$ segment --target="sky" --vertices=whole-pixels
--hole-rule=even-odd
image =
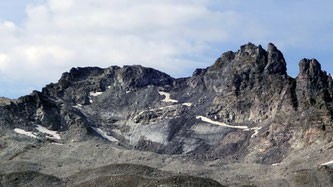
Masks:
[[[58,81],[62,73],[68,71],[73,67],[97,66],[101,67],[118,66],[138,64],[154,68],[167,73],[176,78],[190,76],[196,68],[204,68],[210,66],[222,53],[230,50],[237,51],[241,45],[251,42],[257,45],[261,44],[266,49],[269,42],[273,43],[282,51],[287,62],[288,74],[293,77],[298,76],[298,62],[304,58],[315,58],[322,64],[322,68],[329,73],[333,73],[333,24],[333,0],[308,0],[304,1],[294,0],[253,0],[249,1],[241,0],[161,0],[157,1],[149,0],[12,0],[10,1],[0,1],[0,96],[15,98],[29,94],[34,90],[39,90],[47,84]]]

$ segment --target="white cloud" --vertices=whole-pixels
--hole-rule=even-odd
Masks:
[[[177,1],[173,0],[159,1],[143,0],[139,1],[117,0],[49,0],[43,3],[34,4],[27,6],[27,18],[22,25],[17,26],[13,23],[5,21],[0,25],[0,40],[7,45],[0,47],[0,57],[1,77],[14,81],[26,80],[41,85],[58,79],[63,71],[67,71],[74,66],[98,66],[107,67],[113,65],[140,64],[153,67],[175,75],[182,75],[184,70],[197,66],[201,63],[183,57],[194,54],[198,55],[209,48],[208,42],[222,41],[228,37],[227,32],[220,27],[226,28],[235,24],[236,15],[232,11],[224,12],[210,11],[206,5],[207,1]]]
[[[5,70],[7,65],[8,65],[9,60],[9,56],[5,54],[0,54],[0,73],[2,69],[4,71]]]

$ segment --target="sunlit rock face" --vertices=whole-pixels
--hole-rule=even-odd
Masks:
[[[295,79],[286,74],[286,63],[282,53],[272,43],[268,44],[267,50],[260,46],[248,43],[235,52],[230,51],[222,54],[213,65],[204,69],[197,69],[191,77],[175,79],[164,73],[154,69],[140,66],[113,66],[105,69],[96,67],[74,68],[62,75],[58,83],[50,84],[43,88],[41,92],[35,91],[30,95],[14,100],[0,99],[0,123],[1,131],[0,158],[13,166],[11,170],[0,170],[0,179],[11,182],[8,178],[12,172],[20,172],[24,171],[14,166],[24,161],[26,170],[35,172],[28,175],[32,177],[39,177],[42,181],[53,180],[55,184],[73,185],[88,184],[79,170],[103,167],[118,168],[123,177],[118,180],[133,180],[129,175],[139,175],[158,180],[150,172],[154,169],[135,166],[140,172],[134,174],[111,164],[123,163],[148,165],[166,171],[160,174],[168,184],[175,177],[187,184],[189,179],[178,178],[180,173],[211,178],[224,185],[233,185],[264,184],[264,186],[277,185],[304,185],[298,177],[309,176],[318,182],[319,178],[328,179],[331,171],[329,164],[316,168],[322,163],[329,163],[328,158],[333,158],[332,148],[333,84],[332,77],[322,70],[319,62],[314,59],[303,59],[300,63],[300,73]],[[100,175],[90,178],[91,182],[104,184],[107,179],[116,180],[113,172],[106,175]],[[198,183],[219,185],[213,181],[195,178]],[[240,170],[241,165],[249,169]],[[143,177],[140,184],[146,184]],[[324,186],[331,183],[321,183]],[[308,156],[311,152],[313,159]],[[227,165],[228,169],[220,166]]]

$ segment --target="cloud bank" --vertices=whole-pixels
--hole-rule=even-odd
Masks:
[[[222,53],[217,46],[226,45],[238,46],[249,41],[265,44],[271,41],[276,42],[279,47],[285,48],[292,46],[307,45],[310,41],[303,39],[310,36],[313,30],[305,30],[295,33],[299,28],[295,27],[287,29],[288,25],[292,25],[297,16],[293,16],[289,18],[278,12],[270,11],[271,16],[279,25],[275,25],[253,11],[262,11],[268,14],[260,7],[250,7],[251,4],[236,0],[225,0],[217,2],[212,0],[165,0],[161,1],[143,0],[134,1],[128,0],[49,0],[28,5],[26,9],[27,16],[21,25],[7,20],[0,20],[0,84],[1,89],[0,94],[11,97],[27,94],[33,89],[39,89],[44,85],[58,80],[62,72],[67,71],[72,67],[83,66],[94,66],[107,67],[113,65],[126,65],[139,64],[152,67],[166,72],[176,77],[188,75],[196,67],[204,67],[210,65],[217,54]],[[273,3],[264,3],[266,7]],[[326,22],[331,21],[331,18],[326,18]],[[281,11],[292,11],[292,7],[288,10]],[[254,10],[247,11],[249,7]],[[287,20],[291,23],[283,22]]]

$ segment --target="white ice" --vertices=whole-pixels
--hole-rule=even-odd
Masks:
[[[164,102],[172,102],[175,103],[179,101],[170,98],[170,93],[164,92],[159,92],[160,95],[164,95],[166,97],[161,101]]]
[[[33,138],[37,138],[38,137],[31,132],[28,132],[22,129],[16,128],[15,127],[14,131],[19,134],[25,135]]]
[[[47,135],[51,135],[47,137],[51,139],[56,139],[60,140],[61,138],[57,131],[48,130],[48,129],[40,125],[37,125],[37,128],[36,128],[39,132],[49,134]]]

